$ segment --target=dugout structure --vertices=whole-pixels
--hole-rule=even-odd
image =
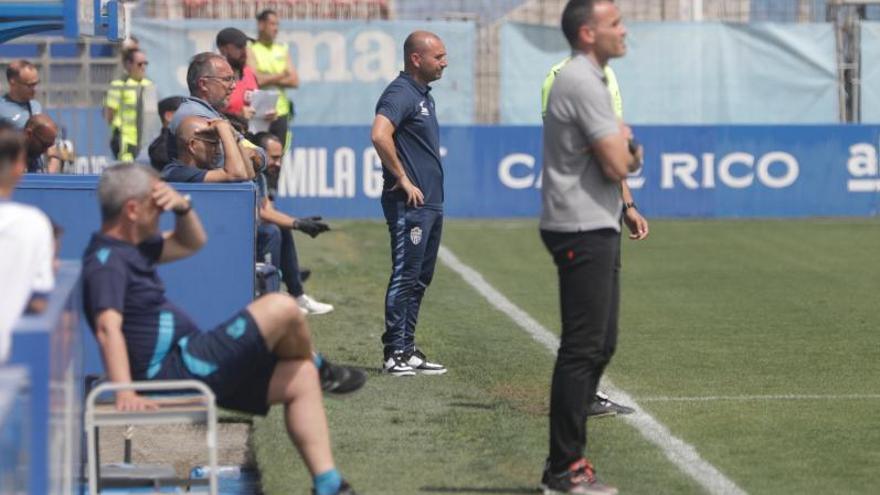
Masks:
[[[57,31],[67,38],[92,37],[105,37],[112,41],[118,41],[126,37],[125,16],[119,0],[41,0],[19,1],[0,0],[0,43],[25,35]]]

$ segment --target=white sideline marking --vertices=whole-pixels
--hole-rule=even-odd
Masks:
[[[711,494],[728,495],[743,495],[747,493],[711,464],[701,458],[694,447],[671,434],[668,428],[644,411],[640,407],[630,395],[613,385],[607,378],[603,378],[602,383],[605,390],[617,400],[632,406],[637,410],[634,414],[621,416],[621,418],[635,428],[649,441],[661,449],[665,456],[682,471]],[[448,248],[441,246],[439,250],[439,259],[448,267],[457,273],[493,306],[508,316],[534,339],[555,355],[559,345],[558,338],[487,282],[480,273],[461,262]]]
[[[663,396],[638,398],[642,402],[701,402],[724,401],[782,401],[823,400],[839,401],[842,400],[873,400],[880,399],[880,394],[854,394],[832,395],[810,394],[799,395],[797,394],[780,394],[776,395],[747,395],[725,396],[699,396],[683,397]]]

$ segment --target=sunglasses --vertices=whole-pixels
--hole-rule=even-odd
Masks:
[[[211,139],[199,136],[194,136],[193,139],[199,140],[209,144],[215,146],[219,144],[219,139]]]

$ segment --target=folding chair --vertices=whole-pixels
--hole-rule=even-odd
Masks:
[[[104,426],[124,426],[176,424],[205,424],[207,432],[206,437],[206,446],[208,451],[209,483],[209,494],[214,495],[218,494],[217,469],[217,414],[214,394],[205,384],[194,380],[180,380],[158,381],[135,382],[126,384],[104,382],[92,389],[86,400],[84,423],[87,435],[87,452],[89,495],[98,495],[101,482],[101,473],[97,441],[98,429]],[[100,402],[99,398],[103,393],[124,391],[125,390],[153,393],[175,393],[151,398],[159,404],[158,410],[144,411],[117,411],[113,402]],[[194,391],[197,393],[180,394],[176,393],[182,391]]]

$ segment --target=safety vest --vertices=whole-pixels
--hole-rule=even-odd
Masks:
[[[111,124],[111,130],[119,129],[120,135],[120,150],[124,151],[127,145],[138,147],[138,130],[142,126],[143,98],[143,88],[154,84],[145,78],[140,81],[136,81],[130,77],[124,80],[119,79],[113,80],[105,98],[105,106],[113,110],[114,114]],[[132,160],[133,156],[120,156],[120,160]]]
[[[289,50],[288,45],[284,44],[274,43],[268,47],[260,42],[254,42],[250,44],[255,60],[257,71],[268,74],[280,74],[284,72],[287,67],[287,63],[289,56]],[[276,106],[276,112],[279,117],[287,115],[290,111],[290,103],[283,88],[278,88],[280,93]]]
[[[604,68],[604,73],[606,81],[606,85],[611,95],[613,109],[618,118],[623,118],[623,108],[622,97],[615,73],[610,66],[606,64]],[[551,68],[543,83],[541,96],[542,100],[542,116],[546,114],[547,105],[549,94],[556,77],[561,70],[570,59],[570,56]]]

